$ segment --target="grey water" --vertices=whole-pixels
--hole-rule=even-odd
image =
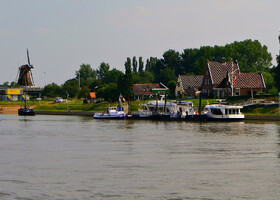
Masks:
[[[64,116],[43,116],[25,117],[14,115],[0,115],[0,199],[15,199],[19,200],[52,199],[62,200],[91,199],[114,200],[119,199],[156,200],[161,199],[165,200],[206,199],[212,200],[237,199],[280,199],[280,122],[245,122],[221,123],[215,122],[209,123],[140,121],[108,120],[95,120],[90,117]]]

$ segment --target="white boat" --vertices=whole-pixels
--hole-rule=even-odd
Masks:
[[[245,117],[244,118],[244,114],[239,111],[244,107],[240,106],[224,105],[219,104],[215,104],[211,105],[206,105],[205,108],[205,113],[208,121],[243,121]]]
[[[115,106],[117,107],[108,107],[108,108],[106,113],[95,113],[93,117],[96,119],[121,119],[126,117],[126,115],[124,111],[123,112],[123,107]]]
[[[194,114],[193,103],[190,101],[179,102],[175,101],[165,102],[165,101],[161,99],[160,101],[150,101],[146,104],[142,104],[143,109],[138,110],[138,114],[137,112],[135,116],[141,118],[150,118],[156,116],[156,117],[160,116],[163,118],[169,118],[173,119],[178,118],[185,118],[186,115],[192,115]]]

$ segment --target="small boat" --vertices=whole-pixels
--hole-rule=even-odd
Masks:
[[[18,115],[27,116],[33,116],[35,115],[35,111],[32,109],[28,107],[27,106],[27,97],[25,94],[25,101],[24,99],[25,103],[24,108],[19,108],[18,111]]]
[[[240,110],[244,107],[240,106],[224,105],[218,104],[215,104],[211,105],[206,105],[205,108],[205,114],[208,122],[209,121],[242,121],[245,119],[244,115]]]
[[[157,101],[150,101],[146,104],[142,104],[142,109],[138,110],[138,112],[133,115],[133,118],[138,119],[145,119],[164,120],[184,120],[186,115],[189,115],[194,113],[193,104],[191,101],[183,101],[185,102],[179,101],[175,101],[165,102],[163,98],[161,100]]]
[[[35,114],[34,110],[29,108],[25,108],[27,107],[18,109],[18,115],[29,116],[34,116]]]
[[[124,111],[123,112],[123,107],[117,106],[115,107],[108,107],[107,112],[105,113],[95,113],[93,117],[96,119],[122,119],[126,118],[126,115]]]

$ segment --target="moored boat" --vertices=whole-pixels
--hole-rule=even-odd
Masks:
[[[93,117],[96,119],[124,119],[126,116],[125,112],[124,112],[122,107],[117,106],[115,107],[108,107],[107,112],[105,113],[95,113]]]
[[[34,110],[26,107],[24,108],[22,108],[18,109],[18,115],[27,116],[34,116],[35,114]]]
[[[241,113],[242,106],[224,105],[218,104],[214,104],[212,105],[206,105],[205,108],[205,114],[208,122],[209,121],[243,121],[245,118],[243,113]]]

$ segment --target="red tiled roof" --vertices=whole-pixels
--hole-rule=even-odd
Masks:
[[[212,78],[214,85],[220,84],[227,75],[228,73],[233,71],[237,69],[238,67],[238,65],[237,64],[232,62],[228,63],[225,62],[223,63],[218,62],[214,61],[208,61],[209,71],[210,69],[210,74]]]
[[[160,85],[162,84],[156,83],[150,83],[148,84],[134,84],[134,94],[137,95],[153,95],[154,93],[153,94],[152,89],[159,88],[164,88]]]
[[[260,73],[240,73],[240,78],[237,76],[234,83],[234,88],[265,88],[265,83],[264,85],[262,74]]]
[[[179,78],[181,79],[182,87],[185,90],[192,88],[199,89],[197,88],[201,87],[203,80],[203,75],[179,75],[178,79]]]
[[[91,98],[94,99],[92,98],[96,98],[96,93],[95,92],[91,92],[89,93]]]

